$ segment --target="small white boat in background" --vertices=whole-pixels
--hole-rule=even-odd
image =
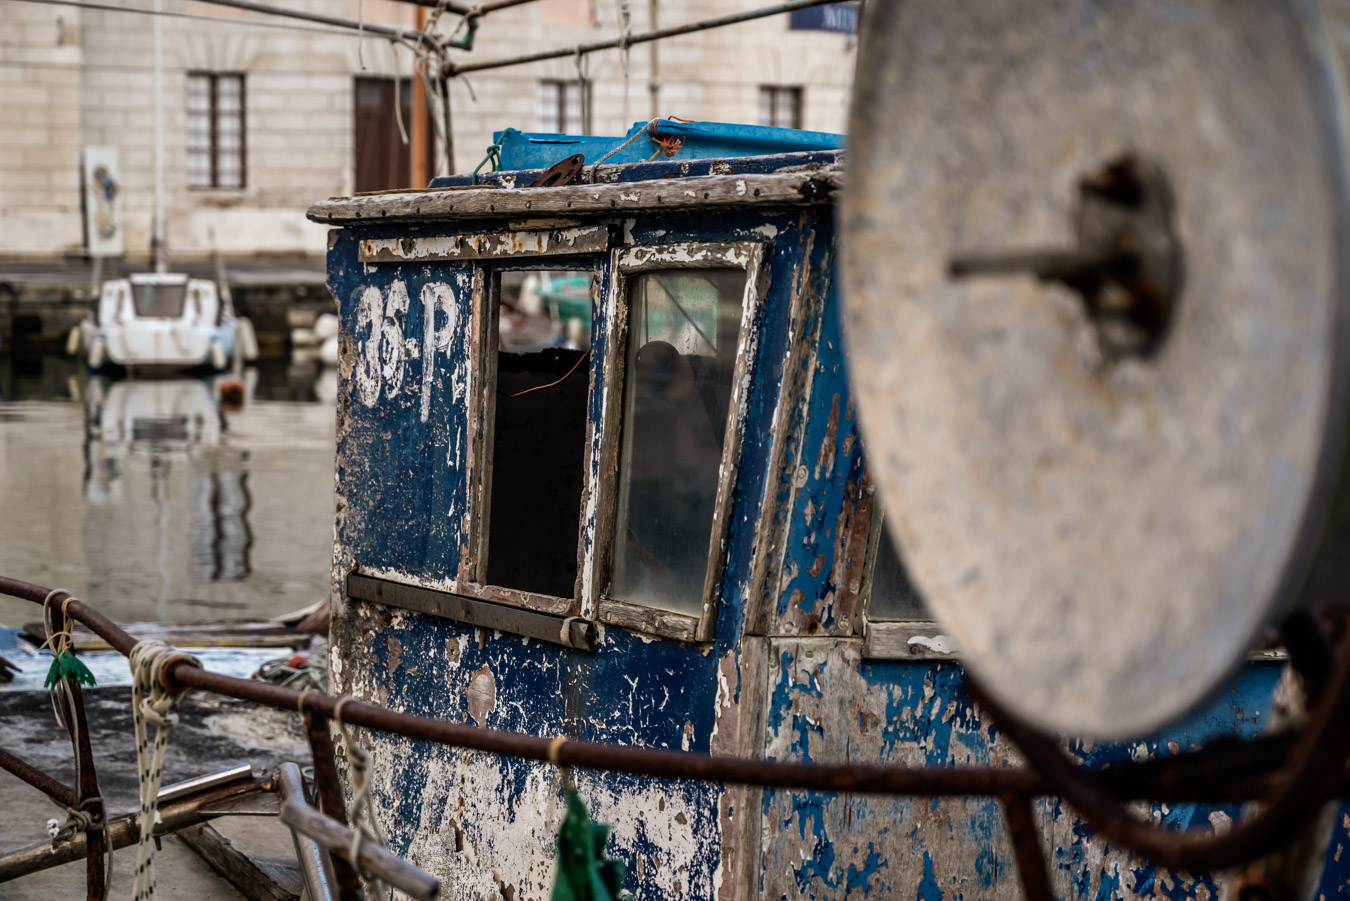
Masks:
[[[222,295],[213,281],[171,273],[147,273],[103,282],[94,318],[87,319],[72,331],[66,350],[73,355],[84,349],[90,369],[96,371],[110,365],[133,371],[156,370],[227,370],[236,360],[251,361],[257,358],[257,340],[249,319],[236,316],[227,291]]]

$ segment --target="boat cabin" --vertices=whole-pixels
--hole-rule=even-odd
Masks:
[[[331,690],[413,713],[546,736],[780,760],[950,766],[1007,761],[1011,746],[967,696],[959,650],[927,616],[891,542],[867,472],[869,448],[854,412],[836,279],[836,204],[846,171],[838,137],[667,120],[613,139],[510,133],[501,136],[502,171],[435,181],[429,190],[332,199],[312,207],[310,218],[333,226],[327,267],[341,318]],[[559,768],[372,734],[375,806],[393,850],[442,878],[447,897],[522,899],[548,896],[565,783],[574,785],[596,820],[613,826],[608,852],[626,863],[626,888],[642,899],[1020,898],[1008,834],[995,799],[899,798],[751,789]],[[1217,897],[1213,875],[1165,871],[1097,841],[1065,805],[1042,799],[1035,812],[1058,896],[1076,898]],[[1280,666],[1263,659],[1241,671],[1228,694],[1154,738],[1127,747],[1069,743],[1074,755],[1100,765],[1262,731]],[[1238,807],[1156,806],[1162,822],[1225,824]],[[531,188],[547,168],[579,152],[588,159],[571,182]],[[1329,852],[1321,889],[1329,899],[1346,886],[1350,856]]]

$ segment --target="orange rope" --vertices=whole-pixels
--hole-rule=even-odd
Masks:
[[[589,348],[576,362],[570,370],[562,377],[552,382],[527,389],[507,395],[507,397],[516,397],[536,391],[552,387],[564,381],[574,373],[584,359],[585,360],[589,355]]]

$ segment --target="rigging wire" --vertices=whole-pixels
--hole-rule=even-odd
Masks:
[[[219,17],[177,11],[121,6],[90,0],[6,0],[9,2],[68,7],[107,12],[129,13],[201,21],[215,24],[242,25],[305,33],[343,37],[356,37],[343,27],[318,28],[271,21],[248,19],[223,19]]]
[[[566,57],[628,46],[745,22],[802,9],[836,3],[840,0],[789,0],[776,5],[649,31],[608,40],[581,44],[575,46],[514,57],[463,64],[446,64],[444,75],[451,77],[470,72],[514,66],[533,62]]]

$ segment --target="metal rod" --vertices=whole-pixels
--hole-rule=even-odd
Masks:
[[[303,712],[313,761],[315,786],[320,809],[340,824],[346,825],[346,812],[335,762],[335,751],[327,718],[310,711]],[[358,901],[362,894],[360,876],[354,867],[344,858],[333,858],[332,863],[341,901]]]
[[[668,28],[661,28],[630,35],[626,42],[621,38],[590,43],[515,57],[459,65],[447,62],[442,73],[447,77],[470,72],[506,67],[544,60],[560,58],[659,40],[666,38],[740,23],[811,7],[835,3],[839,0],[792,0],[772,6],[698,21]]]
[[[46,795],[62,806],[71,807],[77,802],[74,789],[6,751],[0,748],[0,767]]]
[[[227,813],[210,813],[210,806],[273,790],[275,783],[274,777],[266,776],[175,800],[159,807],[158,814],[162,825],[156,825],[155,834],[167,834]],[[86,857],[88,833],[78,832],[68,841],[53,848],[50,840],[45,839],[0,855],[0,883]],[[113,849],[120,849],[136,843],[139,837],[138,814],[132,813],[112,818],[107,826]]]
[[[464,15],[471,14],[484,14],[537,1],[538,0],[495,0],[495,2],[487,2],[473,6],[452,2],[445,2],[443,7],[449,11]],[[441,0],[402,0],[400,1],[423,7],[436,8],[442,5]]]
[[[362,871],[371,873],[390,885],[421,901],[435,901],[440,891],[440,881],[372,840],[360,844],[358,864]],[[354,831],[296,798],[282,804],[280,819],[298,835],[303,835],[319,843],[335,857],[351,863],[350,849],[355,835]]]
[[[336,901],[337,892],[332,862],[327,851],[308,835],[296,829],[291,830],[299,865],[310,901]],[[278,791],[283,801],[282,818],[285,823],[285,807],[291,804],[307,804],[304,793],[303,777],[298,766],[290,761],[281,765],[278,772]]]
[[[415,41],[423,37],[421,32],[414,30],[406,30],[375,24],[359,22],[355,20],[306,12],[292,9],[285,9],[247,0],[201,0],[201,2],[282,17],[303,20],[353,30],[358,30],[387,37],[399,37]]]
[[[1013,846],[1015,858],[1024,896],[1029,901],[1054,901],[1055,897],[1052,890],[1045,858],[1034,819],[1031,798],[1025,795],[1005,794],[1000,799],[1009,836]]]
[[[1010,791],[1035,796],[1058,793],[1051,782],[1027,767],[904,768],[853,764],[807,764],[749,759],[567,740],[556,746],[559,765],[688,780],[787,789],[922,796],[993,796]],[[522,759],[548,761],[554,739],[424,718],[354,701],[344,706],[343,721],[391,734]],[[1209,799],[1245,800],[1266,789],[1269,780],[1251,778],[1237,780],[1228,772],[1222,785],[1210,785],[1198,777],[1172,780],[1161,794],[1149,791],[1144,781],[1132,775],[1136,766],[1161,768],[1176,761],[1123,766],[1083,776],[1105,791],[1124,791],[1132,798],[1186,801],[1194,795]],[[181,662],[169,665],[166,675],[175,687],[200,689],[285,710],[295,710],[302,693],[280,686],[216,674]],[[75,600],[66,606],[69,613],[126,656],[137,640],[85,603]],[[0,593],[41,604],[49,589],[19,580],[0,576]],[[303,699],[304,710],[330,719],[337,700],[321,692],[308,692]],[[1332,793],[1350,799],[1350,781],[1340,776]],[[1266,747],[1250,741],[1243,746]]]
[[[74,744],[79,763],[77,788],[80,796],[79,806],[93,819],[92,827],[86,833],[86,876],[88,901],[104,901],[107,892],[106,855],[108,851],[108,835],[104,828],[106,821],[106,802],[102,799],[93,757],[89,731],[81,687],[70,679],[71,700],[63,714],[65,723],[74,723]],[[69,629],[69,623],[62,623],[62,629]]]

